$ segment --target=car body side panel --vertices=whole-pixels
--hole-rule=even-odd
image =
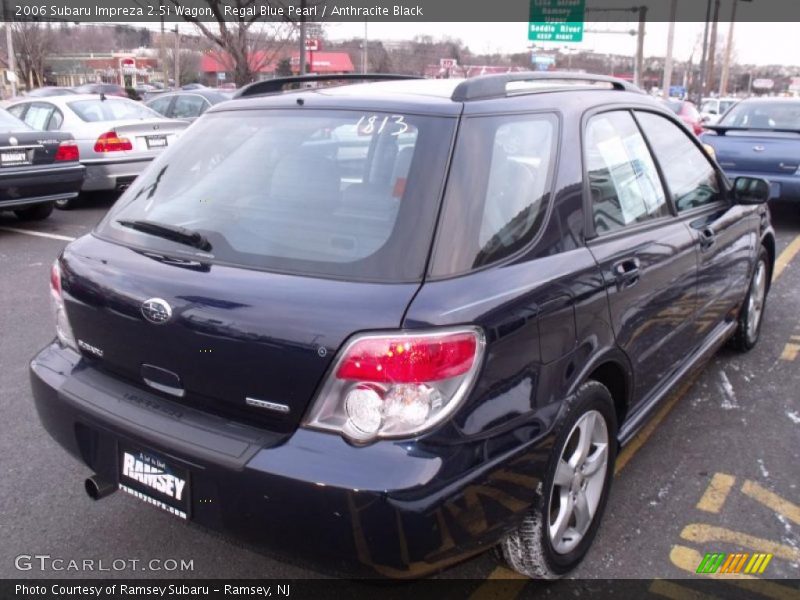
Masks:
[[[684,334],[696,311],[696,278],[697,266],[693,238],[678,219],[668,218],[649,227],[597,239],[591,242],[590,248],[601,269],[609,300],[611,320],[619,346],[624,350],[634,367],[636,381],[633,403],[638,402],[663,378],[671,372],[686,355]],[[616,274],[617,266],[634,260],[638,261],[639,281],[627,282],[619,281]]]

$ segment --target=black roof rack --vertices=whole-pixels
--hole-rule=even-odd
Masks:
[[[498,98],[513,94],[536,93],[536,88],[509,91],[506,86],[510,83],[551,81],[556,82],[584,82],[588,84],[601,83],[610,84],[614,90],[644,93],[639,87],[623,80],[607,76],[568,72],[522,72],[482,76],[465,80],[456,87],[452,95],[452,100],[460,102],[483,99]]]
[[[352,73],[348,74],[333,74],[317,75],[313,74],[278,78],[255,82],[244,87],[235,94],[236,98],[267,94],[283,93],[285,87],[294,84],[314,82],[324,82],[339,81],[346,82],[402,80],[413,79],[419,79],[419,77],[406,75],[377,73],[363,74]]]

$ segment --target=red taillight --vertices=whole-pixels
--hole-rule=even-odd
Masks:
[[[133,150],[132,142],[127,138],[123,137],[119,137],[115,131],[109,131],[99,136],[94,146],[94,152],[108,152]]]
[[[59,266],[58,261],[55,261],[51,269],[50,280],[51,293],[60,300],[62,294],[61,281],[61,274]]]
[[[79,150],[76,143],[69,141],[61,142],[55,155],[55,161],[79,161]]]
[[[438,336],[386,338],[366,338],[356,342],[349,350],[339,366],[336,377],[343,380],[366,381],[385,383],[409,383],[432,382],[459,376],[467,372],[472,368],[477,353],[477,340],[475,335],[468,333],[458,333]]]

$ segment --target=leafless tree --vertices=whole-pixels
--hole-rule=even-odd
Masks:
[[[185,13],[182,18],[186,21],[194,24],[201,34],[216,46],[216,56],[225,67],[232,72],[237,86],[242,86],[254,80],[256,75],[263,67],[277,59],[288,41],[294,37],[295,27],[290,21],[266,21],[259,15],[260,0],[204,0],[214,16],[215,21],[205,21]],[[235,7],[237,14],[244,14],[248,8],[253,9],[255,16],[241,16],[233,20],[224,14],[225,4]],[[183,0],[168,0],[174,7],[183,7]]]
[[[14,42],[15,56],[19,70],[28,84],[29,88],[42,86],[45,81],[45,65],[46,59],[53,51],[55,47],[55,35],[49,22],[45,24],[37,22],[29,21],[25,22],[15,22],[11,25]]]

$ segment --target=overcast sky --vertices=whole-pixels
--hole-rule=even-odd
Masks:
[[[527,23],[386,23],[368,23],[369,38],[395,40],[410,39],[419,34],[428,34],[438,38],[444,36],[459,38],[475,53],[494,52],[510,53],[527,51]],[[767,23],[737,22],[734,35],[738,63],[763,65],[768,64],[800,65],[800,37],[797,23]],[[634,54],[636,46],[636,37],[627,34],[593,33],[586,32],[583,43],[568,45],[577,49],[620,54]],[[682,60],[688,59],[697,43],[703,32],[703,23],[680,22],[675,24],[675,56]],[[666,54],[668,23],[648,23],[645,44],[645,56]],[[364,23],[326,23],[327,36],[332,39],[359,37],[364,35]],[[586,23],[586,30],[604,30],[627,31],[636,28],[636,23]],[[719,40],[728,35],[729,22],[719,22]],[[541,44],[542,48],[559,48],[565,44]],[[699,54],[695,54],[695,62],[699,62]]]

